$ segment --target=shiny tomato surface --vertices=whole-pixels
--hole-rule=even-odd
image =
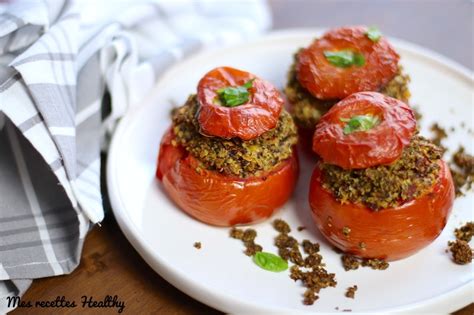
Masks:
[[[198,161],[190,155],[180,146],[173,146],[171,142],[175,136],[169,130],[164,136],[161,144],[156,175],[158,179],[162,181],[165,190],[170,198],[186,213],[203,222],[218,226],[230,226],[254,223],[266,219],[289,199],[294,189],[298,175],[298,160],[296,153],[290,158],[281,163],[273,170],[259,177],[243,178],[234,177],[207,170],[195,170],[198,166]]]
[[[374,211],[362,205],[350,203],[342,204],[333,197],[332,193],[322,186],[322,172],[317,164],[312,176],[309,197],[312,214],[318,228],[331,244],[348,253],[364,258],[377,258],[389,260],[397,260],[412,255],[432,242],[441,232],[445,226],[454,201],[454,187],[449,169],[444,161],[440,161],[439,179],[433,187],[432,191],[414,200],[405,203],[397,207]],[[344,227],[350,228],[350,232],[347,236],[342,232]]]
[[[363,26],[337,28],[333,29],[314,41],[310,46],[302,50],[298,55],[296,67],[298,81],[316,98],[325,100],[330,99],[341,99],[353,93],[364,91],[377,91],[384,86],[394,77],[398,70],[399,56],[384,37],[375,42],[369,39],[367,35],[367,28]],[[346,68],[337,67],[329,62],[324,54],[328,52],[342,51],[348,50],[362,54],[365,59],[365,64],[359,67],[354,65]]]
[[[212,70],[203,77],[198,84],[197,96],[200,104],[200,108],[198,116],[198,120],[202,133],[210,136],[214,136],[228,139],[236,137],[246,140],[253,139],[270,130],[276,127],[284,102],[281,93],[270,83],[257,77],[250,73],[232,68],[228,67],[220,67]],[[238,106],[232,107],[227,107],[219,104],[215,101],[218,97],[217,92],[221,88],[241,86],[253,79],[252,86],[249,90],[250,93],[248,102]]]
[[[313,150],[327,163],[337,165],[345,169],[365,168],[378,165],[391,163],[400,157],[404,148],[410,141],[416,130],[416,121],[413,110],[407,105],[401,101],[376,92],[361,92],[353,94],[334,105],[320,120],[316,128],[313,138]],[[371,129],[366,131],[356,131],[348,134],[343,133],[346,122],[342,121],[358,115],[370,115],[377,118],[380,122]]]

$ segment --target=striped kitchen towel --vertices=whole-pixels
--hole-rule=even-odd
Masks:
[[[100,148],[106,148],[107,140],[119,118],[148,92],[160,74],[168,67],[180,59],[205,47],[215,47],[238,42],[258,35],[271,25],[268,9],[263,1],[239,0],[110,1],[18,0],[0,6],[0,281],[0,314],[5,295],[22,294],[28,287],[32,279],[70,273],[79,262],[83,241],[91,223],[96,224],[104,218],[100,190]]]

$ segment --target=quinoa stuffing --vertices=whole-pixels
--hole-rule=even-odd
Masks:
[[[202,246],[201,242],[195,242],[193,246],[197,249],[201,249],[202,247]]]
[[[238,138],[226,139],[206,136],[200,133],[196,115],[199,109],[199,105],[196,95],[191,95],[183,106],[173,111],[173,131],[176,136],[176,145],[181,145],[202,164],[202,168],[216,171],[229,175],[237,176],[243,178],[251,176],[257,176],[264,172],[270,171],[281,162],[291,157],[293,153],[293,147],[297,141],[296,127],[290,115],[283,109],[276,127],[255,139],[247,141]]]
[[[414,136],[408,146],[404,148],[402,156],[390,165],[380,165],[363,169],[345,170],[338,166],[324,163],[320,163],[323,174],[323,187],[333,193],[334,197],[342,203],[361,203],[375,211],[385,208],[395,207],[405,202],[419,197],[430,191],[437,180],[440,168],[438,162],[441,157],[441,150],[428,140],[420,136]]]
[[[466,242],[470,242],[474,234],[474,222],[470,221],[472,222],[468,222],[461,227],[460,228],[456,228],[454,232],[457,240],[461,240]]]
[[[453,242],[448,242],[448,246],[451,252],[452,256],[454,262],[462,265],[467,264],[472,262],[473,256],[472,250],[467,242],[466,242],[462,240],[457,240]]]
[[[346,297],[349,298],[350,298],[354,299],[355,295],[356,290],[357,292],[358,287],[359,286],[355,285],[354,286],[347,288],[347,290],[345,294]]]
[[[319,120],[321,116],[325,114],[338,100],[321,100],[316,98],[312,95],[301,85],[297,79],[296,68],[296,61],[299,51],[294,56],[294,61],[288,74],[288,82],[285,88],[285,93],[289,101],[292,105],[291,109],[291,113],[297,125],[298,126],[307,129],[312,129]],[[395,76],[380,92],[386,95],[408,102],[410,95],[408,84],[410,81],[409,75],[403,73],[402,67],[399,67],[399,71]]]

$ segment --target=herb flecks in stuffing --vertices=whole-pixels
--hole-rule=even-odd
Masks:
[[[335,165],[321,163],[323,174],[323,187],[332,192],[335,198],[342,203],[360,203],[375,211],[386,208],[398,206],[402,203],[419,197],[431,191],[438,178],[440,167],[438,162],[441,157],[440,149],[423,137],[415,136],[404,150],[401,157],[393,163],[388,165],[381,165],[364,169],[345,170]]]
[[[199,132],[199,126],[196,117],[199,107],[196,95],[191,95],[185,105],[174,111],[173,118],[173,129],[177,142],[181,145],[193,156],[201,162],[203,169],[214,170],[218,172],[243,178],[251,176],[257,176],[264,172],[270,171],[281,162],[291,157],[293,153],[292,149],[297,141],[296,127],[290,115],[283,109],[276,127],[255,139],[247,141],[237,138],[227,139],[205,136]]]
[[[296,70],[296,64],[297,52],[294,57],[295,61],[291,67],[288,76],[288,83],[285,89],[285,93],[289,101],[292,105],[291,109],[291,113],[297,125],[300,127],[308,129],[313,129],[321,116],[325,114],[338,100],[321,100],[314,97],[301,85],[297,79]],[[408,88],[408,84],[410,80],[409,76],[403,73],[403,69],[399,66],[399,71],[395,76],[380,92],[384,94],[401,100],[407,102],[410,97],[410,93]]]
[[[452,256],[454,262],[461,265],[467,264],[472,262],[473,256],[472,250],[467,242],[460,240],[456,240],[456,241],[447,243],[451,252]]]
[[[460,227],[461,228],[456,228],[454,232],[457,240],[461,240],[466,242],[470,242],[474,234],[474,222],[467,222],[467,223]]]
[[[358,287],[359,286],[355,285],[354,286],[347,288],[347,290],[345,294],[346,297],[349,298],[350,298],[354,299],[355,297],[355,292],[357,291]]]

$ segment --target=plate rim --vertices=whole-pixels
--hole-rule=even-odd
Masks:
[[[153,251],[151,247],[141,236],[135,224],[127,218],[127,212],[119,194],[115,172],[118,168],[114,152],[119,150],[122,135],[126,132],[127,128],[134,119],[146,106],[132,106],[118,124],[110,144],[106,168],[106,177],[108,194],[112,210],[120,228],[128,240],[150,267],[168,282],[184,293],[201,302],[219,310],[226,312],[232,309],[236,309],[240,312],[250,310],[254,313],[266,312],[279,313],[308,313],[312,310],[304,311],[290,309],[276,308],[269,306],[262,307],[258,304],[245,302],[209,288],[180,274],[180,272]],[[150,92],[139,104],[146,104],[150,102],[161,82],[186,63],[190,63],[201,58],[209,58],[216,54],[222,54],[228,51],[273,40],[281,40],[288,37],[314,37],[325,30],[325,28],[297,28],[273,31],[247,42],[221,48],[203,51],[183,59],[170,67],[161,75]],[[370,311],[395,313],[444,309],[450,312],[458,309],[472,302],[470,294],[474,289],[474,281],[472,280],[454,289],[427,299],[399,306]],[[427,59],[460,76],[474,86],[473,71],[445,56],[432,50],[404,40],[390,37],[390,41],[403,50]]]

